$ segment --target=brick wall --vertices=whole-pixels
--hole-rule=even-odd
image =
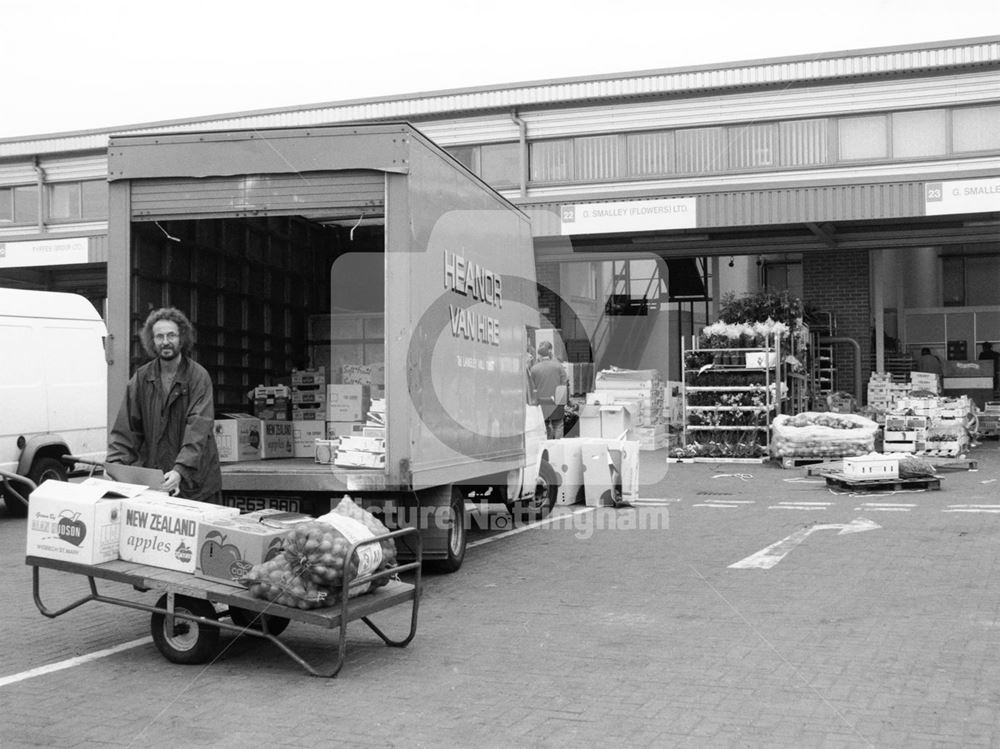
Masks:
[[[858,342],[861,352],[861,388],[854,381],[854,347],[849,345],[838,345],[834,351],[837,370],[837,389],[853,394],[860,392],[865,398],[865,385],[872,369],[872,326],[869,290],[870,284],[869,257],[867,252],[830,252],[826,253],[807,253],[803,255],[803,302],[820,311],[833,313],[837,336],[852,338]]]

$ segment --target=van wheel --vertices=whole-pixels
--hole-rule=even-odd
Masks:
[[[457,486],[452,488],[449,510],[447,540],[447,555],[444,559],[428,560],[428,567],[436,572],[451,573],[457,571],[462,565],[466,551],[467,536],[466,531],[465,502],[465,493]]]
[[[50,457],[42,457],[36,459],[33,463],[27,477],[37,485],[39,485],[47,480],[66,481],[68,473],[66,467],[60,460]]]

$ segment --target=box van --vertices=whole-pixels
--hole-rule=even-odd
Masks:
[[[91,302],[82,296],[68,293],[0,288],[0,354],[4,362],[0,369],[0,470],[28,477],[37,484],[48,478],[66,480],[68,468],[59,458],[71,454],[91,461],[104,462],[107,441],[107,366],[104,355],[105,324]],[[4,496],[8,514],[22,517],[28,508],[15,498]]]

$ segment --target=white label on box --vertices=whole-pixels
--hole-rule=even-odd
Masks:
[[[124,560],[186,572],[194,573],[196,566],[195,551],[200,523],[213,518],[234,516],[239,514],[239,510],[178,498],[171,498],[166,494],[150,492],[145,495],[124,500],[120,513],[121,523],[120,556]]]

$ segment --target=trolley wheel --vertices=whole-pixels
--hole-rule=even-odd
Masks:
[[[281,634],[287,627],[290,622],[287,618],[264,613],[260,613],[236,607],[230,606],[228,611],[232,622],[238,626],[263,632],[262,622],[266,621],[267,633],[276,636]]]
[[[151,633],[155,644],[165,658],[172,662],[185,665],[203,663],[211,659],[217,652],[220,632],[218,627],[180,618],[174,618],[173,633],[169,631],[166,613],[154,612],[151,618]],[[177,595],[174,604],[174,611],[201,617],[212,620],[217,620],[218,616],[212,604],[208,601]],[[167,608],[167,594],[163,594],[157,603],[157,608]]]

